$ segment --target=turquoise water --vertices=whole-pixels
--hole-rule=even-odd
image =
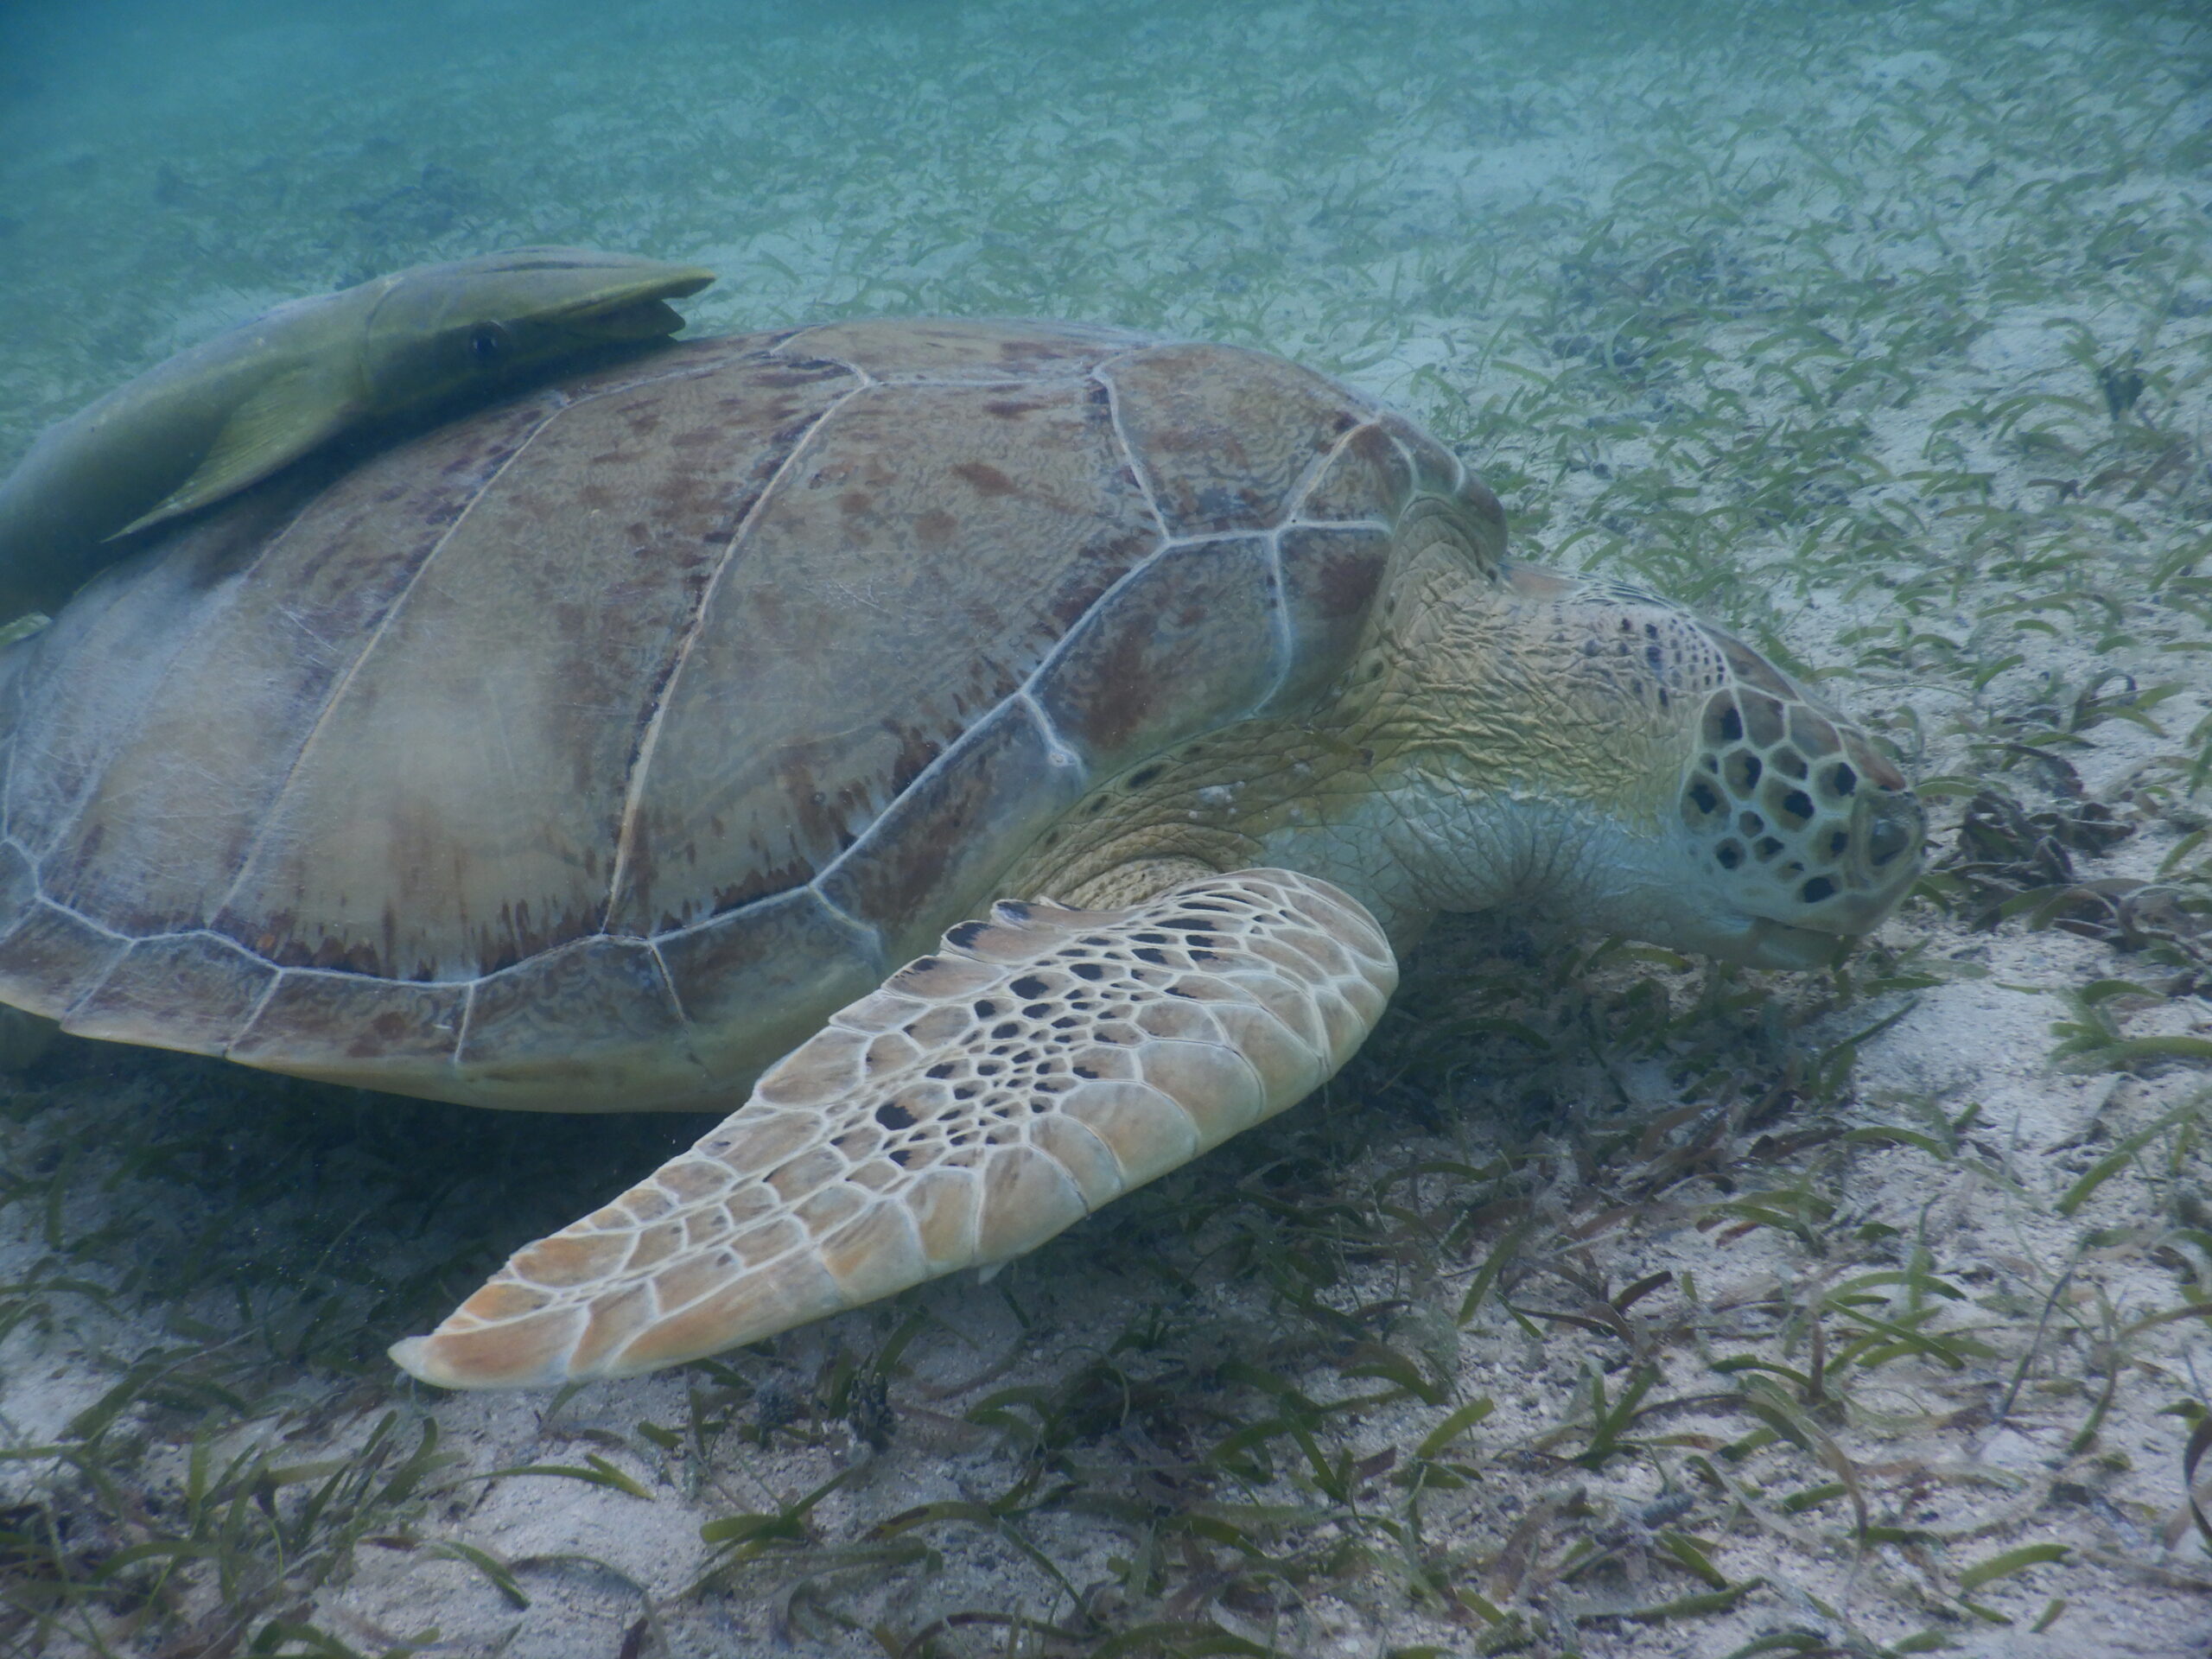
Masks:
[[[1808,122],[1809,139],[1847,113],[1802,105],[1800,60],[1837,49],[1818,29],[1752,8],[1763,40],[1709,7],[957,5],[798,6],[391,5],[354,11],[296,6],[95,6],[10,17],[0,144],[7,224],[0,273],[23,301],[0,358],[0,451],[114,377],[278,296],[341,285],[397,265],[523,241],[587,242],[719,264],[726,281],[698,313],[716,328],[855,309],[1041,312],[1263,340],[1349,364],[1426,330],[1486,333],[1497,275],[1602,214],[1619,146],[1694,148],[1715,122],[1700,77],[1738,105],[1761,56],[1783,73],[1768,119]],[[1980,23],[1872,16],[1868,32],[1981,49]],[[2111,14],[2112,36],[2153,66],[2154,25]]]
[[[1487,474],[1532,554],[1635,578],[1725,617],[1885,734],[1934,791],[1947,847],[1963,798],[2028,749],[2072,757],[2099,798],[2145,815],[2132,876],[2150,876],[2190,821],[2212,708],[2201,561],[2212,498],[2212,35],[2197,4],[1980,0],[1883,4],[437,4],[173,3],[0,10],[0,467],[41,428],[169,353],[274,304],[407,265],[525,243],[577,243],[711,265],[722,280],[684,307],[702,333],[877,312],[1070,317],[1269,346],[1400,403]],[[0,1262],[0,1286],[86,1271],[141,1285],[144,1254],[187,1262],[195,1343],[227,1354],[224,1397],[161,1423],[140,1475],[170,1493],[190,1433],[296,1433],[300,1458],[360,1443],[359,1400],[385,1401],[379,1342],[432,1316],[531,1227],[556,1225],[656,1159],[646,1128],[483,1121],[396,1106],[355,1144],[325,1118],[383,1109],[245,1084],[236,1140],[221,1126],[220,1070],[79,1052],[72,1109],[100,1128],[68,1212],[81,1257],[28,1224]],[[1094,1240],[1131,1278],[1188,1205],[1261,1228],[1238,1193],[1316,1121],[1294,1114],[1235,1166],[1014,1271],[1024,1292],[1062,1309],[1058,1336],[997,1331],[987,1356],[932,1335],[912,1350],[939,1375],[1007,1374],[1054,1389],[1091,1360]],[[660,1482],[655,1507],[594,1487],[588,1538],[564,1536],[510,1484],[454,1534],[501,1552],[605,1550],[669,1599],[695,1567],[698,1523],[825,1479],[827,1453],[789,1446],[723,1490]],[[525,1620],[464,1567],[392,1554],[346,1605],[377,1630],[526,1630],[518,1653],[617,1652],[635,1604],[548,1590]],[[1309,1158],[1346,1204],[1403,1147],[1472,1167],[1504,1154],[1480,1138],[1529,1107],[1527,1046],[1478,1030],[1426,1072],[1463,1093]],[[702,1408],[665,1379],[587,1402],[601,1440],[540,1446],[533,1406],[421,1405],[485,1462],[645,1454],[635,1427]],[[826,1538],[857,1548],[904,1508],[1006,1489],[1019,1459],[945,1435],[822,1510]],[[1562,1331],[1541,1355],[1471,1348],[1455,1399],[1497,1392],[1496,1444],[1531,1444],[1616,1355]],[[936,1534],[951,1567],[899,1580],[887,1625],[905,1636],[957,1606],[1068,1617],[1046,1580]],[[127,1293],[54,1401],[0,1389],[0,1427],[23,1443],[52,1436],[130,1364],[182,1340]],[[1466,1629],[1396,1588],[1268,1624],[1298,1654],[1463,1643]],[[1946,1008],[1951,956],[1987,945],[1933,898],[1907,912],[1885,944]],[[2065,993],[2146,970],[2134,959],[2044,955],[1992,971],[2048,990],[2030,1034],[2069,1014]],[[1792,1556],[1776,1534],[1734,1542],[1727,1568],[1845,1592],[1840,1556]],[[346,1199],[331,1212],[256,1185],[318,1135]],[[768,1639],[765,1594],[690,1629],[677,1651],[752,1653]],[[1154,1349],[1196,1376],[1245,1332],[1210,1304]],[[149,1179],[100,1184],[150,1099],[180,1125]],[[1772,1590],[1732,1619],[1668,1633],[1724,1653],[1804,1610]],[[2142,1529],[2174,1508],[2171,1446],[2110,1489]],[[1969,1010],[1943,1040],[1992,1072],[2043,1062]],[[10,1095],[0,1146],[71,1147],[61,1109]],[[1054,1558],[1096,1579],[1137,1546],[1068,1522]],[[315,1313],[237,1263],[345,1281]],[[1613,1285],[1637,1282],[1650,1262],[1602,1240],[1578,1256]],[[1387,1419],[1356,1450],[1418,1446],[1434,1414]],[[2088,1577],[2041,1586],[2089,1611],[2131,1594]],[[1618,1465],[1590,1475],[1601,1509],[1652,1497]],[[1454,1545],[1490,1560],[1513,1520],[1491,1515]],[[1999,1583],[1987,1592],[2025,1627],[2049,1597]],[[1433,976],[1408,1005],[1481,1020]],[[1732,1004],[1669,1052],[1726,1046]],[[384,1652],[323,1589],[312,1616]],[[136,1541],[159,1528],[124,1504],[96,1523]],[[1850,991],[1772,981],[1770,1009]],[[1618,1625],[1587,1631],[1593,1652],[1649,1652]],[[1808,1280],[1841,1258],[1774,1257],[1764,1267]],[[1411,1305],[1435,1290],[1412,1274],[1372,1292]],[[1917,1624],[1868,1591],[1885,1640]],[[2159,1602],[2151,1648],[2193,1618]],[[2120,675],[2159,698],[2113,713]],[[817,1619],[826,1651],[878,1651]],[[1109,1629],[1160,1611],[1133,1590]],[[1522,1497],[1535,1459],[1489,1478]],[[1205,1292],[1258,1297],[1256,1269]],[[1112,1317],[1147,1329],[1121,1281]],[[861,1315],[821,1342],[880,1336]],[[486,1167],[537,1194],[470,1185]],[[1287,1324],[1317,1353],[1342,1332]],[[204,1249],[194,1228],[247,1211]]]
[[[620,6],[97,6],[7,16],[0,149],[0,462],[39,429],[150,362],[274,303],[407,264],[529,242],[582,243],[710,264],[722,280],[686,308],[706,333],[872,312],[1069,316],[1271,346],[1404,404],[1491,472],[1529,540],[1578,562],[1616,557],[1803,654],[1820,640],[1796,601],[1763,612],[1752,572],[1795,551],[1773,513],[1686,541],[1669,487],[1729,509],[1748,491],[1858,501],[1841,534],[1861,543],[1903,474],[1942,461],[2023,486],[2039,471],[1947,415],[2004,390],[2080,400],[2099,442],[2096,375],[2133,354],[2181,429],[2193,404],[2205,239],[2205,34],[2188,6],[1970,3],[1796,8],[1516,3],[1481,4]],[[1959,552],[1920,532],[1890,535],[1880,556],[1949,570]]]

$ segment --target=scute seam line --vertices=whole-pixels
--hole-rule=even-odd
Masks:
[[[1159,505],[1152,484],[1139,460],[1122,421],[1119,388],[1107,372],[1116,359],[1109,359],[1085,377],[1101,385],[1107,392],[1109,420],[1116,439],[1149,512],[1154,518],[1157,534],[1163,543],[1172,538],[1172,532]]]
[[[639,941],[650,953],[665,993],[686,1034],[686,1058],[712,1082],[712,1074],[691,1046],[690,1036],[696,1028],[684,1005],[656,940],[646,937]]]
[[[1385,429],[1385,434],[1396,449],[1408,469],[1412,496],[1418,497],[1430,493],[1422,489],[1420,483],[1420,465],[1416,457],[1401,438]],[[1455,467],[1463,467],[1455,454],[1453,459]]]
[[[138,940],[133,937],[119,933],[77,912],[73,908],[46,896],[41,890],[33,911],[41,906],[60,914],[113,941],[122,947],[97,979],[92,982],[56,1014],[51,1016],[66,1032],[69,1021],[86,1001],[102,989]],[[26,912],[23,917],[0,938],[0,942],[11,938],[30,918],[33,912]]]
[[[109,926],[84,915],[71,906],[45,894],[41,892],[35,901],[37,905],[54,911],[83,925],[96,932],[121,943],[126,947],[137,942],[137,937],[119,932]],[[8,932],[11,934],[16,930],[10,928]]]
[[[1281,526],[1265,537],[1268,552],[1267,572],[1273,626],[1276,641],[1275,658],[1278,667],[1264,694],[1253,703],[1248,715],[1268,706],[1287,682],[1294,664],[1295,641],[1292,636],[1281,559]]]
[[[852,849],[849,849],[804,887],[830,915],[867,942],[869,953],[880,973],[885,971],[883,943],[880,930],[872,924],[864,922],[832,899],[822,890],[819,884]],[[766,903],[765,899],[754,902]]]
[[[823,353],[812,353],[810,360],[832,364],[855,377],[861,384],[853,389],[855,393],[884,384],[862,366],[842,357]],[[768,355],[785,356],[785,348],[795,344],[804,336],[830,325],[817,324],[797,331],[771,348]]]
[[[264,813],[261,824],[240,857],[233,879],[222,897],[207,913],[210,924],[235,903],[245,878],[262,850],[306,760],[361,671],[432,566],[485,498],[552,423],[575,404],[563,394],[557,405],[531,431],[487,480],[480,484],[390,603],[353,662],[327,694],[322,707],[286,769],[285,775]]]
[[[1262,539],[1276,534],[1274,530],[1248,529],[1227,531],[1182,537],[1170,537],[1162,540],[1153,556],[1184,548],[1203,545],[1207,543],[1244,539]]]
[[[462,982],[463,991],[461,1008],[454,1022],[454,1041],[446,1062],[458,1072],[461,1068],[461,1055],[473,1026],[475,997],[483,976]]]
[[[1312,460],[1287,495],[1287,505],[1282,524],[1299,521],[1302,506],[1321,478],[1355,437],[1367,429],[1382,429],[1381,422],[1370,414],[1370,417],[1357,423],[1349,429],[1326,450]]]
[[[96,768],[87,773],[67,812],[54,826],[48,853],[33,859],[26,848],[18,841],[31,868],[41,898],[44,898],[43,858],[62,846],[79,821],[105,772]],[[321,495],[320,492],[302,502],[279,531],[255,556],[208,613],[211,620],[219,618],[236,607],[245,578],[260,565],[294,529]],[[140,711],[157,705],[182,652],[181,645],[165,665],[139,705]],[[0,793],[0,821],[13,823],[12,789],[16,745],[11,732],[3,793]]]
[[[976,734],[1001,716],[1007,708],[1025,701],[1030,682],[1025,681],[976,720],[916,775],[855,837],[852,844],[840,851],[805,886],[814,890],[824,904],[873,934],[878,933],[873,925],[861,923],[828,897],[820,885],[868,845],[873,836],[899,802],[980,742]],[[1049,742],[1054,734],[1046,732]]]
[[[1026,685],[1014,695],[1014,700],[1024,707],[1044,739],[1057,764],[1072,766],[1086,787],[1090,781],[1090,769],[1077,751],[1065,741],[1046,712]]]
[[[876,384],[863,372],[855,370],[861,381],[825,407],[787,452],[732,533],[699,597],[661,682],[660,693],[631,757],[601,925],[602,932],[613,922],[617,901],[632,856],[642,796],[664,721],[715,599],[736,554],[763,511],[822,428],[847,404]]]
[[[254,1027],[284,981],[288,969],[270,964],[272,969],[268,984],[230,1038],[224,1042],[219,1052],[222,1058],[227,1058],[235,1046]],[[267,960],[256,957],[256,960]]]

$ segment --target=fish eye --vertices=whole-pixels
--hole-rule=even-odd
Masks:
[[[470,332],[467,346],[471,357],[477,364],[487,365],[499,361],[505,354],[508,345],[507,331],[498,323],[487,321],[476,325]]]

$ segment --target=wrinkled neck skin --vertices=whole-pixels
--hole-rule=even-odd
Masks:
[[[1138,771],[1145,787],[1113,781],[1066,821],[1071,828],[1010,871],[1010,892],[1103,907],[1131,903],[1203,868],[1287,867],[1325,878],[1362,900],[1402,951],[1439,912],[1497,909],[1560,919],[1586,935],[1615,932],[1754,965],[1799,968],[1833,959],[1839,935],[1861,931],[1889,909],[1910,875],[1898,827],[1886,832],[1880,879],[1846,883],[1844,865],[1878,812],[1916,826],[1909,793],[1876,802],[1872,783],[1853,784],[1802,824],[1746,827],[1763,800],[1729,805],[1710,725],[1744,673],[1798,696],[1770,664],[1671,606],[1631,588],[1521,565],[1497,571],[1455,537],[1402,544],[1357,656],[1303,720],[1255,720],[1210,734]],[[1701,844],[1684,818],[1709,769],[1718,804]],[[1796,789],[1803,767],[1775,740],[1764,752],[1773,765],[1798,766],[1789,783],[1774,771],[1760,787]],[[1822,911],[1776,884],[1818,880],[1839,891]],[[1709,853],[1722,835],[1753,837],[1726,871]],[[1838,760],[1827,754],[1802,790],[1834,789]],[[1854,737],[1853,760],[1904,785]],[[1835,842],[1817,870],[1803,843],[1817,835]]]
[[[1342,811],[1262,837],[1287,863],[1338,879],[1370,905],[1395,942],[1411,943],[1434,913],[1504,908],[1559,918],[1588,932],[1624,932],[1663,943],[1711,949],[1711,927],[1682,925],[1684,912],[1710,910],[1708,895],[1683,893],[1688,869],[1669,820],[1694,745],[1684,712],[1684,668],[1705,649],[1703,632],[1674,610],[1524,565],[1494,577],[1442,543],[1411,553],[1379,601],[1371,641],[1353,669],[1340,708],[1342,753],[1374,757],[1367,790],[1341,793]]]

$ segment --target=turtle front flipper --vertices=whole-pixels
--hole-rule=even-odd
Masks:
[[[771,1069],[744,1106],[694,1147],[604,1209],[521,1251],[431,1334],[396,1344],[391,1357],[414,1376],[448,1388],[527,1386],[638,1374],[761,1338],[965,1267],[995,1264],[1033,1249],[1099,1206],[1294,1103],[1332,1076],[1367,1036],[1396,982],[1395,959],[1380,927],[1358,902],[1325,881],[1266,868],[1190,881],[1128,910],[1082,911],[1041,903],[996,905],[991,921],[964,923]]]

